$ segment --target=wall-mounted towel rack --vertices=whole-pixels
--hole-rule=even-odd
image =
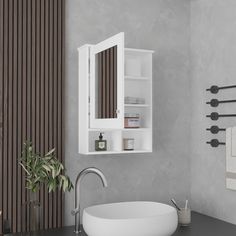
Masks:
[[[229,103],[236,102],[236,100],[223,100],[219,101],[218,99],[213,99],[209,102],[206,102],[206,104],[210,104],[212,107],[216,107],[221,103]]]
[[[214,85],[209,88],[205,90],[208,91],[209,91],[214,94],[218,93],[219,90],[225,89],[236,88],[236,85],[227,86],[219,87],[215,85]]]
[[[211,126],[211,127],[206,129],[206,130],[211,132],[212,134],[216,134],[220,131],[226,131],[226,129],[224,128],[220,128],[217,126]]]
[[[218,147],[220,145],[225,145],[225,142],[221,142],[217,139],[212,139],[211,141],[207,141],[206,143],[211,145],[213,147]]]
[[[236,117],[236,114],[218,114],[217,112],[213,112],[209,115],[206,115],[206,117],[210,117],[212,120],[217,120],[221,117]]]

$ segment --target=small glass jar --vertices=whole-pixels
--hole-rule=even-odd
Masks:
[[[127,128],[140,128],[140,118],[139,114],[133,113],[125,113],[124,123],[124,127]]]
[[[189,208],[185,209],[187,208],[179,208],[181,209],[177,211],[178,213],[178,221],[181,227],[182,226],[188,226],[191,222],[191,209]]]
[[[130,151],[134,150],[134,139],[132,138],[124,138],[123,140],[124,150],[126,150]]]

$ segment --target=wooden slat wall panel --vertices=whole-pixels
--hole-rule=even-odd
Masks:
[[[4,43],[3,39],[4,17],[4,8],[3,1],[0,1],[0,78],[2,78],[0,81],[0,124],[0,194],[0,209],[3,209],[3,173],[2,168],[3,170],[3,111],[3,87],[3,55],[4,55],[3,51],[3,47]],[[2,223],[0,223],[0,232],[2,232]],[[0,222],[2,222],[2,220],[0,217]]]
[[[64,163],[63,152],[63,94],[65,70],[64,64],[65,24],[64,20],[65,16],[65,0],[0,0],[0,210],[4,211],[0,219],[0,235],[3,231],[3,224],[4,220],[9,220],[12,232],[24,232],[29,230],[29,208],[25,203],[29,198],[29,193],[25,188],[24,174],[18,164],[18,159],[21,153],[23,142],[27,140],[32,141],[37,152],[44,153],[55,146],[58,158]],[[46,191],[45,186],[41,186],[38,197],[42,206],[42,211],[40,228],[43,229],[61,227],[63,224],[63,204],[64,196],[61,191],[51,194]]]

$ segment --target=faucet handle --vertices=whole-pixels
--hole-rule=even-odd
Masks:
[[[80,209],[76,208],[72,210],[71,213],[74,217],[79,211],[79,210]]]

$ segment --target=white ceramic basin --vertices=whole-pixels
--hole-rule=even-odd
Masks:
[[[90,236],[168,236],[172,235],[175,231],[177,227],[177,213],[174,207],[168,205],[155,202],[146,202],[139,201],[135,202],[125,202],[108,204],[93,206],[84,209],[83,216],[83,226],[86,233]]]

